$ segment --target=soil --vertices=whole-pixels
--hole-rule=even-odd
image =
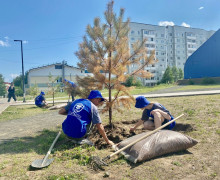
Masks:
[[[125,121],[114,123],[113,126],[109,125],[107,125],[104,127],[108,138],[116,144],[134,135],[139,134],[143,132],[146,132],[146,130],[142,129],[137,129],[135,132],[131,133],[129,132],[130,128],[128,128],[132,126],[139,120],[133,120],[131,121]],[[100,136],[97,129],[94,129],[89,138],[91,139],[97,149],[104,149],[109,147],[102,139],[101,134]],[[176,123],[176,125],[173,130],[175,131],[182,132],[189,132],[194,130],[196,129],[191,126],[193,125],[188,124],[184,124]]]

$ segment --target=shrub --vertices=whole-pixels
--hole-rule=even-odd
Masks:
[[[201,83],[205,85],[210,84],[215,84],[215,83],[214,79],[210,78],[203,78]]]
[[[21,87],[17,87],[16,85],[15,90],[15,95],[18,96],[23,96],[23,89],[22,91]]]
[[[123,84],[128,87],[135,86],[139,87],[143,86],[141,81],[139,80],[138,80],[132,76],[128,77],[125,83]]]
[[[193,80],[190,79],[188,82],[189,85],[194,85],[195,84]]]

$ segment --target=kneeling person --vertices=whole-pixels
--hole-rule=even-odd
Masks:
[[[39,107],[47,107],[48,103],[47,105],[46,100],[44,96],[45,96],[45,94],[42,90],[40,94],[41,95],[38,95],[35,99],[35,105]]]
[[[93,90],[88,97],[88,99],[78,99],[73,102],[60,110],[59,113],[64,115],[67,114],[67,117],[62,124],[62,128],[64,133],[70,138],[78,142],[82,141],[83,140],[87,140],[85,139],[89,134],[94,124],[96,126],[99,132],[102,136],[106,142],[106,143],[110,145],[114,145],[114,143],[108,139],[103,126],[96,106],[99,106],[104,100],[104,99],[99,91],[95,90]]]
[[[138,127],[143,124],[144,125],[144,129],[151,130],[153,130],[170,121],[174,118],[166,108],[162,105],[158,103],[150,103],[144,96],[140,96],[136,98],[136,102],[135,107],[138,108],[145,110],[143,111],[141,120],[138,121],[134,127],[130,128],[130,132],[134,132],[136,129]],[[175,120],[174,122],[164,128],[165,129],[167,129],[172,130],[175,125]]]

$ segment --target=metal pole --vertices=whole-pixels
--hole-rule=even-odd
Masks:
[[[23,56],[23,45],[22,40],[13,40],[15,41],[19,41],[21,44],[21,51],[22,65],[22,74],[23,88],[23,102],[27,102],[25,100],[25,86],[24,73],[24,69]]]

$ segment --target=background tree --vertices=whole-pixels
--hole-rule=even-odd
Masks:
[[[183,72],[181,68],[179,68],[179,80],[183,79],[184,75],[183,76]]]
[[[162,78],[161,83],[173,83],[174,80],[171,68],[168,66],[165,71],[165,73],[164,73]]]
[[[179,79],[179,71],[177,67],[175,66],[173,66],[172,69],[172,73],[174,81],[175,82],[177,82]]]
[[[32,85],[29,89],[29,93],[32,97],[33,96],[34,99],[38,94],[39,92],[39,89],[36,83],[36,81],[33,87]]]
[[[54,79],[52,75],[50,72],[48,77],[49,77],[48,89],[49,88],[48,94],[51,94],[52,95],[53,103],[53,107],[54,105],[55,92],[59,91],[59,90],[61,86],[61,84],[56,84],[56,83],[60,77],[58,76],[55,78]]]
[[[146,39],[133,43],[131,51],[130,51],[128,38],[129,28],[129,18],[125,21],[123,20],[124,16],[124,9],[120,9],[119,17],[113,11],[113,6],[114,2],[110,1],[107,5],[107,9],[104,14],[105,19],[105,23],[101,23],[99,18],[95,18],[93,27],[89,24],[86,30],[86,34],[83,39],[83,43],[80,43],[78,52],[76,54],[80,61],[77,65],[81,68],[84,69],[93,74],[93,76],[84,78],[77,77],[77,82],[86,97],[91,89],[100,89],[104,88],[108,89],[108,100],[104,109],[104,111],[109,111],[109,124],[112,124],[112,110],[116,109],[120,112],[120,104],[130,108],[130,103],[134,101],[134,97],[129,94],[130,89],[123,84],[129,76],[136,76],[144,78],[150,78],[151,74],[143,69],[144,67],[150,64],[154,64],[156,62],[154,50],[149,57],[147,54],[147,50],[145,46]],[[137,68],[134,72],[128,73],[127,67],[134,63]],[[113,88],[115,93],[113,94]]]
[[[16,86],[22,88],[23,86],[23,82],[22,75],[21,75],[17,76],[17,77],[13,79],[14,86]],[[25,79],[25,84],[27,84],[28,74],[28,72],[25,72],[24,81]]]
[[[4,79],[1,73],[0,76],[0,96],[5,96],[6,92],[6,87],[4,83]]]
[[[141,82],[141,81],[136,78],[132,76],[131,76],[127,78],[125,84],[124,82],[125,86],[129,87],[134,86],[140,87],[143,86]]]

